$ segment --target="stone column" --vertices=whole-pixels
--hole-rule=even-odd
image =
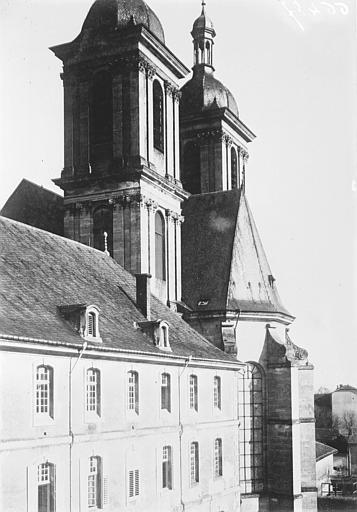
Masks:
[[[122,84],[122,75],[118,73],[113,78],[113,157],[115,162],[122,168],[123,148],[123,107]]]
[[[87,174],[89,169],[90,155],[90,144],[89,121],[89,82],[85,79],[80,82],[79,89],[79,125],[79,174]]]
[[[174,138],[174,145],[173,149],[174,155],[173,154],[174,168],[174,175],[175,179],[179,180],[181,179],[180,174],[180,139],[179,137],[180,133],[179,122],[179,104],[181,96],[181,93],[176,89],[173,94],[173,112],[174,112],[173,116]]]
[[[147,79],[146,62],[142,60],[139,60],[138,67],[138,93],[139,97],[138,112],[138,120],[139,142],[139,156],[146,161],[147,161],[148,146],[147,127]]]
[[[119,197],[114,200],[113,217],[113,257],[117,263],[124,267],[124,223],[123,208],[123,204]]]
[[[93,244],[93,232],[92,205],[91,201],[86,203],[82,204],[80,221],[80,237],[79,241],[83,244],[90,246],[94,245]]]
[[[75,95],[76,87],[73,79],[67,77],[63,77],[64,95],[64,167],[66,176],[74,174],[74,121],[75,101],[76,101]]]
[[[64,208],[64,236],[69,239],[73,240],[74,238],[74,205],[72,204],[66,204]]]
[[[153,142],[153,82],[155,75],[155,69],[151,66],[147,66],[147,131],[148,145],[147,156],[148,164],[153,164],[153,153],[154,149]]]
[[[172,84],[166,81],[165,84],[165,91],[166,99],[165,103],[166,107],[166,127],[165,131],[166,137],[166,175],[174,176],[174,143],[175,145],[174,136],[174,121],[173,100],[174,88]]]

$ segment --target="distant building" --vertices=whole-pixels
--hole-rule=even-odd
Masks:
[[[329,491],[329,485],[327,485],[331,483],[331,476],[334,472],[334,454],[337,453],[337,449],[334,448],[319,442],[316,442],[316,478],[318,493],[318,495],[327,494]]]
[[[2,378],[5,449],[1,466],[7,469],[0,486],[6,511],[50,512],[95,510],[220,512],[317,511],[313,371],[307,352],[292,341],[289,327],[295,318],[283,305],[247,200],[248,145],[256,136],[243,122],[232,93],[215,77],[213,53],[215,29],[204,8],[192,28],[194,57],[192,77],[179,89],[190,70],[166,47],[163,27],[144,0],[95,0],[76,39],[51,49],[63,63],[64,107],[64,168],[55,182],[65,194],[48,218],[48,225],[41,225],[51,195],[41,205],[29,205],[29,213],[5,207],[5,216],[55,232],[62,205],[65,239],[3,218],[4,316],[1,320]],[[19,204],[20,191],[9,203]]]

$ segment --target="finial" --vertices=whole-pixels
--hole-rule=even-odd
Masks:
[[[110,256],[110,254],[108,250],[107,237],[108,239],[108,234],[106,231],[103,233],[104,237],[104,253],[109,256]]]
[[[201,4],[202,6],[202,14],[205,14],[205,8],[206,4],[205,0],[202,0]]]

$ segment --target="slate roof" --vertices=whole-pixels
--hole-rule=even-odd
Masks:
[[[60,235],[64,235],[64,230],[63,219],[64,215],[63,208],[63,197],[32,182],[26,179],[23,179],[9,198],[0,212],[0,215]]]
[[[317,462],[323,459],[328,456],[338,452],[338,450],[328,445],[319,442],[315,442],[316,459],[316,463]]]
[[[193,195],[184,203],[183,214],[185,218],[182,235],[183,243],[182,263],[183,273],[183,300],[193,310],[239,310],[243,312],[278,313],[292,317],[282,304],[251,212],[245,195],[237,189],[229,191]],[[198,307],[198,301],[208,301],[208,305]]]
[[[82,344],[83,340],[58,313],[57,306],[78,304],[97,305],[100,309],[100,334],[103,341],[100,345],[104,347],[143,351],[166,356],[160,349],[154,346],[150,338],[134,327],[134,323],[146,320],[135,304],[135,278],[104,253],[68,239],[4,218],[0,216],[0,335],[17,336],[68,343]],[[175,313],[153,296],[152,303],[152,319],[166,320],[170,327],[170,343],[173,355],[229,362],[234,362],[233,358],[215,347],[194,330]]]

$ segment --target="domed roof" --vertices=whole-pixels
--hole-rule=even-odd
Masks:
[[[131,23],[138,25],[142,24],[148,29],[165,45],[165,38],[163,28],[157,16],[143,0],[96,0],[89,11],[83,25],[82,30],[98,30],[104,27],[115,29],[127,27]]]
[[[193,35],[193,37],[198,33],[200,32],[209,31],[213,33],[213,37],[215,36],[215,32],[212,20],[206,15],[204,8],[203,8],[200,16],[195,20],[191,34]]]
[[[181,108],[184,114],[196,113],[202,111],[218,108],[227,108],[235,115],[239,118],[239,112],[237,104],[234,97],[227,87],[214,77],[213,70],[205,66],[198,66],[194,71],[193,77],[181,89],[182,93]]]

